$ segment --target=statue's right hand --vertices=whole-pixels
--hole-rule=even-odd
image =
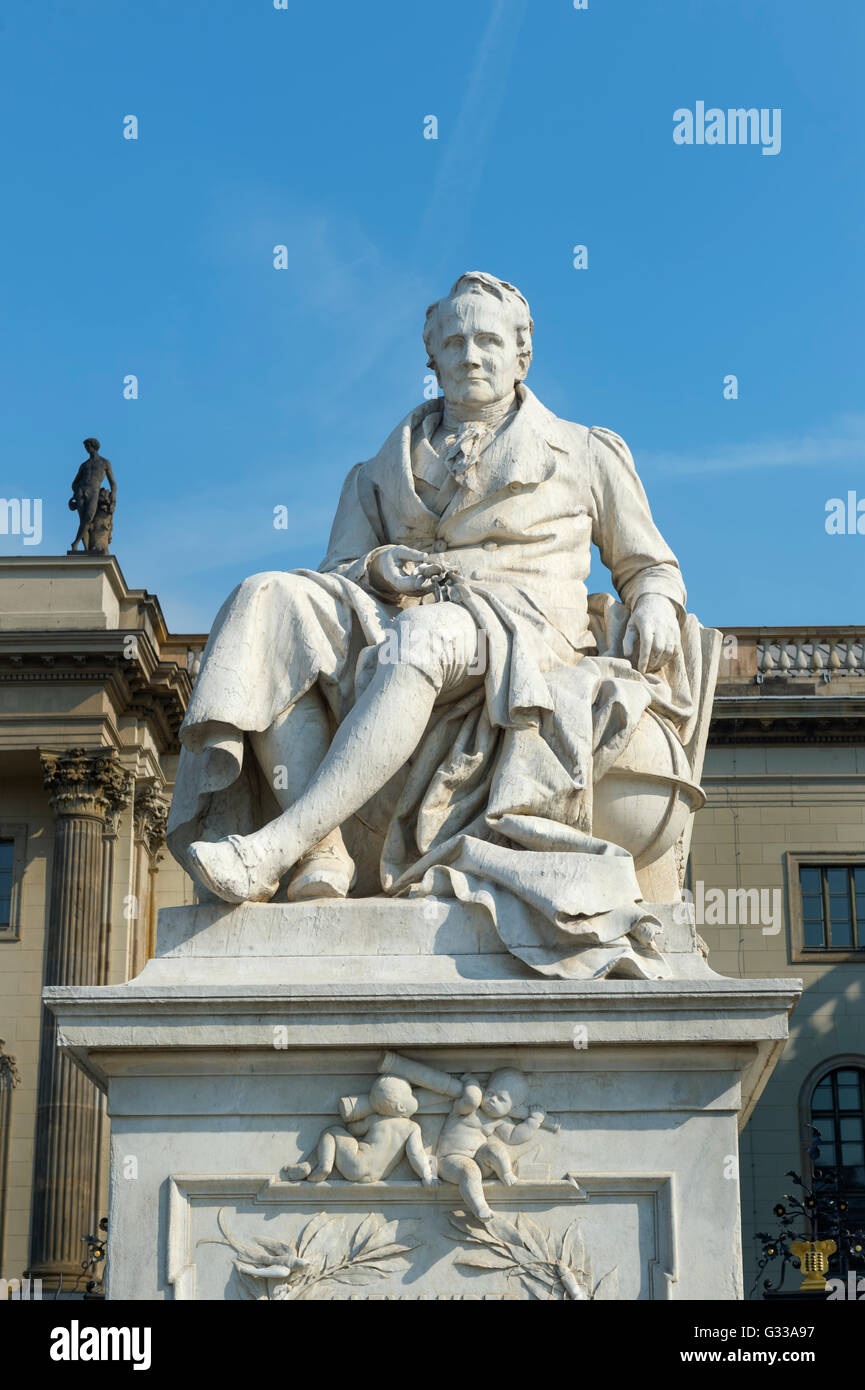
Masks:
[[[380,551],[369,564],[368,573],[373,586],[381,592],[402,595],[426,592],[432,587],[431,572],[440,572],[443,567],[423,552],[401,545],[392,545]]]

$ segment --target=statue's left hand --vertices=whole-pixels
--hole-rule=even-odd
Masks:
[[[659,594],[644,594],[637,600],[626,629],[623,642],[623,653],[641,673],[653,672],[662,668],[678,649],[680,642],[680,633],[676,610],[672,601]]]

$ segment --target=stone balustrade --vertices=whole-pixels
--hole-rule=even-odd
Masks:
[[[804,680],[828,684],[834,681],[865,678],[865,631],[844,627],[788,627],[775,629],[753,628],[725,629],[719,676],[719,684],[746,682],[760,684],[776,680]]]

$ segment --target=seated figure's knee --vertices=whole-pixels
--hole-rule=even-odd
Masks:
[[[239,589],[254,592],[266,587],[284,577],[283,573],[278,571],[264,571],[255,573],[246,577],[239,586]]]
[[[302,604],[315,590],[316,585],[304,575],[292,572],[280,571],[263,571],[248,576],[236,587],[233,597],[236,602],[253,603],[269,593],[277,594],[282,608]]]
[[[278,571],[266,571],[252,574],[243,579],[234,591],[233,596],[235,600],[244,600],[248,601],[254,599],[263,592],[274,586],[276,582],[283,577]]]
[[[466,610],[451,604],[429,604],[409,609],[399,615],[378,654],[381,664],[397,663],[411,667],[425,675],[438,690],[451,689],[470,672],[476,659],[478,644],[478,634],[473,620]]]

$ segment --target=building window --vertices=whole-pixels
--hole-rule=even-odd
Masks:
[[[26,858],[26,826],[0,822],[0,942],[15,941],[19,940],[21,889]]]
[[[792,962],[865,962],[865,853],[849,852],[843,855],[821,851],[789,851],[785,854]]]
[[[844,1067],[832,1071],[822,1078],[814,1090],[811,1101],[811,1122],[821,1135],[819,1162],[823,1167],[839,1167],[841,1186],[865,1192],[865,1068]]]
[[[802,908],[803,944],[805,949],[862,949],[865,945],[865,865],[811,865],[801,864],[799,868]]]
[[[820,1134],[819,1153],[811,1163],[821,1174],[819,1181],[823,1191],[847,1200],[847,1210],[842,1222],[851,1230],[861,1230],[865,1224],[865,1069],[850,1058],[822,1076],[813,1090],[810,1101],[810,1124]],[[861,1273],[865,1264],[865,1257],[851,1253],[841,1263],[837,1255],[830,1258],[830,1269],[834,1275],[849,1267]],[[833,1237],[835,1228],[831,1220],[817,1233],[823,1237]]]
[[[11,908],[15,843],[13,838],[1,838],[0,843],[0,930],[9,929],[11,924]]]

